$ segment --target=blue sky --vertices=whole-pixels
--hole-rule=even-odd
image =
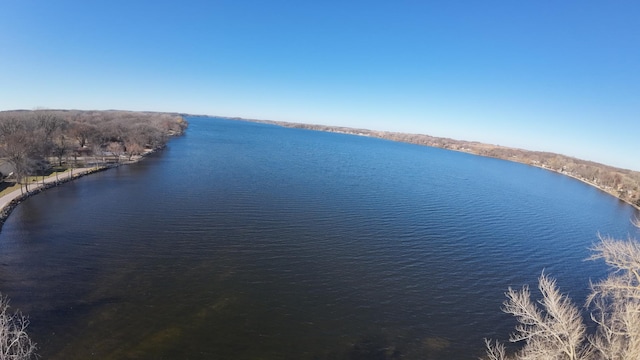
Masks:
[[[23,108],[112,109],[167,111],[336,125],[419,133],[559,153],[640,171],[640,1],[377,1],[278,1],[131,1],[3,0],[0,4],[0,110]]]

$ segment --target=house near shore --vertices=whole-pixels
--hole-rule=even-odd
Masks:
[[[50,163],[46,160],[42,158],[37,159],[31,159],[28,164],[27,175],[36,176],[49,175],[52,171],[52,167]],[[0,181],[3,181],[10,177],[11,177],[15,180],[16,169],[14,165],[7,161],[0,158]]]
[[[4,160],[0,160],[0,180],[3,180],[12,175],[15,171],[15,166],[12,164]]]

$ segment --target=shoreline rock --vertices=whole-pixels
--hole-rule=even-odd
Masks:
[[[160,148],[151,150],[135,158],[121,162],[112,164],[101,165],[91,168],[83,168],[73,169],[79,171],[62,178],[54,179],[44,183],[31,184],[36,188],[32,190],[26,191],[15,196],[0,208],[0,232],[4,224],[15,208],[21,203],[27,199],[46,190],[83,177],[96,173],[104,171],[124,165],[134,164],[142,160],[148,155],[155,153],[159,150],[163,149],[164,147]],[[11,196],[12,192],[1,197],[0,199],[6,196]],[[13,190],[16,192],[20,190]],[[52,178],[47,178],[48,180]]]

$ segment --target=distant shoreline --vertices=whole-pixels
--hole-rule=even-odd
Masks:
[[[575,176],[568,174],[552,169],[540,166],[525,164],[531,166],[549,171],[560,175],[569,177],[579,181],[583,183],[599,190],[606,194],[615,198],[631,206],[640,212],[640,206],[637,205],[631,202],[621,198],[609,192],[594,184],[590,182]]]
[[[429,144],[415,141],[411,136],[424,137],[438,141],[443,145],[457,144],[459,145],[480,144],[448,139],[436,138],[425,135],[394,133],[342,127],[334,127],[264,120],[221,117],[225,119],[270,124],[283,127],[298,128],[315,131],[331,132],[357,136],[375,137],[393,141],[433,147],[467,153],[474,155],[499,159],[519,163],[546,170],[572,178],[597,189],[627,204],[640,212],[640,205],[616,195],[604,188],[585,179],[566,172],[551,168],[541,163],[537,164],[520,161],[515,158],[508,158],[470,151],[470,148],[451,148],[451,146],[437,146],[437,142]],[[31,183],[32,189],[27,192],[22,192],[20,188],[0,197],[0,231],[8,218],[15,208],[26,199],[48,189],[93,173],[104,171],[111,168],[136,163],[156,150],[146,153],[132,160],[116,164],[104,165],[88,168],[80,168],[74,169],[60,178],[50,177],[41,182]],[[597,164],[605,168],[612,168],[605,165]],[[521,152],[525,150],[514,149]],[[405,136],[405,139],[399,138]]]
[[[374,137],[393,141],[433,147],[467,153],[473,155],[499,159],[507,161],[519,163],[546,170],[575,179],[599,190],[627,204],[640,212],[640,172],[616,168],[606,165],[573,158],[558,154],[551,153],[530,151],[475,142],[433,137],[428,135],[391,132],[333,126],[318,125],[277,121],[239,118],[219,117],[225,119],[269,124],[291,128],[298,128],[315,131],[330,132],[358,136]],[[576,164],[577,171],[586,169],[596,174],[605,172],[614,174],[613,176],[623,176],[633,190],[623,188],[618,191],[626,191],[630,198],[625,198],[614,193],[615,187],[601,186],[588,179],[563,169],[567,166],[562,164]],[[561,169],[554,169],[550,162],[555,162]]]

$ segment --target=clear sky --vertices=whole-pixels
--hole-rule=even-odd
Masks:
[[[148,110],[267,119],[419,133],[559,153],[640,171],[640,1],[599,0],[532,1],[322,0],[254,0],[168,1],[118,0],[0,0],[0,110],[46,108]]]

